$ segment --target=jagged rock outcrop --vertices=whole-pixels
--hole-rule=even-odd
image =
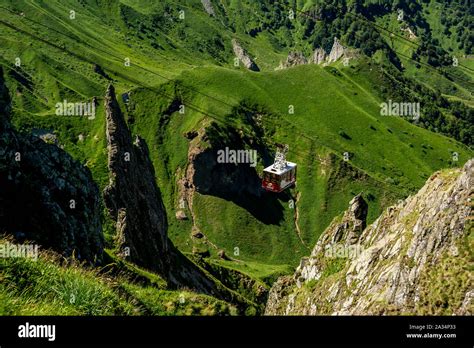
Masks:
[[[235,55],[243,64],[247,69],[254,71],[260,71],[259,67],[257,65],[252,59],[247,52],[240,44],[236,39],[232,39],[232,43],[233,49]]]
[[[317,48],[314,52],[312,57],[310,61],[314,64],[318,64],[319,65],[325,63],[327,56],[326,52],[321,48]]]
[[[336,231],[334,238],[333,243],[336,243],[343,239],[346,240],[346,244],[355,244],[358,240],[362,232],[366,226],[366,219],[368,211],[368,205],[364,199],[363,199],[361,193],[352,199],[349,204],[349,209],[346,213],[343,218],[343,223],[339,225]]]
[[[290,52],[285,62],[280,62],[280,65],[274,70],[279,70],[288,68],[293,67],[298,65],[311,64],[326,65],[338,61],[341,57],[354,58],[358,57],[358,51],[354,49],[349,49],[344,47],[339,41],[335,36],[333,45],[331,50],[329,54],[326,54],[325,50],[321,48],[316,48],[311,57],[307,60],[301,52]]]
[[[290,52],[285,62],[281,62],[279,67],[277,68],[280,69],[284,69],[295,66],[300,65],[307,64],[308,62],[306,58],[304,56],[302,52]]]
[[[19,134],[14,130],[9,121],[10,109],[10,100],[3,78],[3,72],[0,67],[0,231],[12,234],[19,242],[27,240],[40,244],[44,248],[51,248],[66,256],[74,255],[77,259],[93,262],[100,262],[103,250],[103,239],[100,220],[100,198],[98,188],[92,178],[90,171],[57,146],[46,143],[38,137]]]
[[[210,0],[201,0],[201,2],[206,12],[211,16],[215,16],[215,12],[212,4]]]
[[[108,167],[110,171],[110,184],[104,191],[104,200],[107,208],[117,222],[118,237],[122,251],[136,264],[151,269],[164,269],[169,260],[165,259],[169,255],[170,246],[166,233],[168,225],[164,206],[162,202],[160,193],[155,182],[154,170],[149,158],[148,148],[143,139],[137,136],[134,140],[124,120],[122,113],[116,100],[114,88],[110,86],[107,91],[105,102],[107,127],[106,132],[108,148]]]
[[[357,243],[362,232],[366,226],[366,221],[368,210],[368,205],[360,193],[350,201],[348,210],[344,214],[341,220],[335,219],[321,237],[313,250],[309,258],[305,257],[301,259],[300,263],[294,275],[295,280],[299,286],[306,281],[320,278],[322,266],[318,261],[318,256],[325,253],[325,249],[338,243],[347,246],[354,245]]]
[[[121,256],[140,266],[158,273],[166,279],[171,287],[185,287],[222,298],[226,300],[231,300],[232,296],[229,291],[218,286],[215,280],[210,278],[198,267],[177,250],[167,236],[167,218],[160,192],[156,184],[154,169],[149,156],[148,148],[144,140],[137,135],[133,141],[132,136],[124,120],[123,115],[117,102],[113,86],[109,86],[105,97],[106,127],[108,150],[108,166],[110,173],[110,183],[104,190],[104,201],[110,215],[116,223],[117,237]]]
[[[266,309],[267,315],[284,314],[322,315],[333,314],[339,315],[354,314],[473,314],[473,285],[469,265],[472,261],[471,251],[473,247],[472,238],[467,237],[472,233],[472,202],[474,170],[474,160],[469,160],[462,169],[450,169],[435,173],[418,193],[395,206],[390,207],[358,236],[358,224],[366,213],[366,206],[359,196],[352,200],[349,209],[341,220],[336,218],[320,238],[310,257],[304,259],[293,277],[282,277],[272,287]]]
[[[334,38],[334,42],[331,50],[327,58],[327,62],[330,63],[334,62],[338,60],[344,55],[345,49],[336,37]]]

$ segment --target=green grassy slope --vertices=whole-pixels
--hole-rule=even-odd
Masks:
[[[184,72],[179,78],[193,104],[217,116],[226,123],[233,106],[246,99],[265,107],[279,117],[267,121],[276,124],[277,130],[274,141],[288,143],[290,147],[289,159],[296,161],[300,167],[297,190],[301,194],[299,203],[301,236],[304,245],[297,236],[294,223],[294,211],[282,200],[284,215],[280,225],[267,225],[255,219],[248,211],[220,198],[210,196],[196,195],[194,203],[198,226],[213,243],[231,253],[237,246],[240,250],[237,259],[260,261],[275,263],[287,262],[291,263],[307,252],[305,245],[313,245],[318,236],[333,217],[344,210],[351,196],[361,191],[374,197],[371,206],[371,217],[377,216],[381,207],[405,195],[421,185],[435,169],[451,165],[453,150],[461,154],[460,161],[465,161],[472,154],[467,148],[447,138],[417,127],[397,117],[380,116],[379,98],[370,93],[370,83],[377,83],[363,68],[357,74],[350,68],[323,68],[316,66],[303,66],[288,70],[255,74],[224,68],[205,68]],[[159,128],[159,117],[150,119],[149,110],[159,115],[166,107],[162,101],[150,104],[150,91],[136,91],[133,98],[137,107],[129,113],[134,116],[134,130],[145,136],[157,155],[155,162],[159,175],[159,182],[164,191],[170,214],[177,209],[175,174],[183,170],[187,160],[188,140],[182,135],[195,128],[204,117],[190,109],[185,114],[173,113],[167,125],[163,141],[157,142],[156,135]],[[350,163],[367,176],[356,182],[328,174],[342,159],[343,152],[351,153]],[[175,222],[172,217],[171,234],[182,248],[191,250],[190,222]],[[324,174],[319,157],[325,158],[330,153],[334,153],[334,162]],[[295,106],[295,114],[287,114],[289,104]],[[349,135],[350,140],[338,135],[342,131]],[[335,186],[328,187],[328,180],[336,180]],[[204,95],[218,96],[219,101],[212,100]]]

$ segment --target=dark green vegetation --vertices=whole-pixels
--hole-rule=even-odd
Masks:
[[[101,189],[108,183],[103,97],[107,84],[113,82],[119,95],[130,91],[130,102],[119,101],[131,128],[147,141],[169,219],[169,236],[182,252],[209,251],[207,271],[223,276],[222,284],[239,290],[252,301],[259,298],[248,289],[273,281],[278,274],[290,273],[300,257],[308,254],[318,237],[335,216],[343,212],[351,198],[362,190],[369,203],[369,224],[387,206],[417,190],[434,170],[461,164],[472,156],[473,112],[472,22],[467,1],[250,1],[211,1],[216,15],[207,15],[200,1],[89,0],[1,1],[0,63],[4,68],[13,104],[13,123],[21,132],[54,132],[61,147],[89,168]],[[288,143],[290,148],[288,159],[299,164],[297,187],[279,196],[267,194],[261,200],[241,199],[237,194],[227,200],[218,195],[193,193],[192,211],[186,206],[187,220],[176,220],[174,216],[179,207],[180,180],[185,174],[191,140],[184,135],[207,128],[211,138],[199,144],[212,147],[215,125],[243,134],[242,144],[260,143],[258,171],[264,167],[274,151],[274,143]],[[49,307],[41,302],[40,286],[14,290],[9,300],[5,291],[1,303],[20,303],[9,313],[25,313],[24,298],[40,299],[32,313],[133,314],[138,302],[147,314],[233,313],[232,307],[201,296],[196,309],[182,308],[176,303],[179,293],[119,280],[120,290],[99,276],[93,284],[96,273],[49,264],[46,260],[36,264],[26,261],[5,261],[2,276],[23,268],[28,278],[34,279],[35,267],[48,267],[57,281],[68,285],[69,273],[87,285],[86,293],[101,292],[93,304],[85,297],[83,307]],[[346,67],[339,61],[329,66],[307,65],[279,71],[274,70],[290,51],[302,51],[308,57],[317,46],[329,51],[336,35],[344,45],[359,49],[361,54]],[[88,101],[95,97],[99,100],[95,119],[55,115],[55,104],[65,99],[71,102]],[[422,114],[419,121],[380,115],[380,102],[393,101],[420,102]],[[259,74],[235,66],[231,40],[236,37],[260,67]],[[102,224],[109,249],[114,249],[114,228],[104,213]],[[217,131],[218,148],[240,144],[239,139]],[[236,270],[253,277],[256,283],[244,288]],[[206,236],[201,241],[190,236],[194,226]],[[406,23],[397,22],[397,10],[404,10]],[[224,249],[230,260],[220,260],[217,252]],[[112,309],[99,302],[109,300],[116,304]],[[453,56],[459,59],[459,67],[451,66]],[[417,38],[409,38],[407,26],[413,31]],[[290,199],[296,201],[296,209],[290,207]],[[287,18],[291,9],[296,19]],[[393,37],[384,28],[395,32]]]

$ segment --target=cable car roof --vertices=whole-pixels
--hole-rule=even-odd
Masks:
[[[274,168],[274,166],[273,164],[264,169],[265,172],[267,172],[275,174],[280,175],[296,167],[296,163],[290,162],[286,162],[286,166],[282,169]]]

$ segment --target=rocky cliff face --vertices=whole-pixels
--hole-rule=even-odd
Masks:
[[[31,240],[45,248],[51,248],[67,256],[74,254],[76,258],[93,262],[101,259],[103,248],[103,236],[101,231],[99,193],[89,170],[55,145],[47,144],[38,137],[19,134],[11,126],[9,120],[10,100],[4,83],[2,70],[0,68],[0,231],[12,234],[18,241]]]
[[[9,92],[5,84],[3,73],[3,69],[4,68],[0,67],[0,128],[1,126],[0,131],[2,131],[8,127],[8,118],[10,114],[11,104],[9,93]]]
[[[472,275],[469,268],[472,263],[472,192],[474,172],[474,160],[470,160],[462,169],[450,169],[434,174],[417,194],[389,208],[371,225],[363,229],[367,207],[360,196],[351,201],[349,209],[342,218],[336,218],[321,237],[309,258],[304,258],[293,277],[282,277],[272,287],[266,309],[267,315],[296,314],[310,315],[383,314],[434,314],[445,315],[474,313],[472,301],[473,296]]]
[[[327,58],[327,62],[330,63],[334,62],[338,60],[344,55],[345,49],[336,37],[335,36],[334,41],[331,51],[328,56]]]
[[[233,50],[235,55],[244,65],[247,69],[254,71],[260,71],[259,67],[257,65],[252,59],[247,52],[240,44],[236,39],[233,39],[232,42]]]
[[[325,63],[327,56],[325,51],[321,48],[317,48],[314,52],[312,57],[311,62],[315,64],[321,64]]]

